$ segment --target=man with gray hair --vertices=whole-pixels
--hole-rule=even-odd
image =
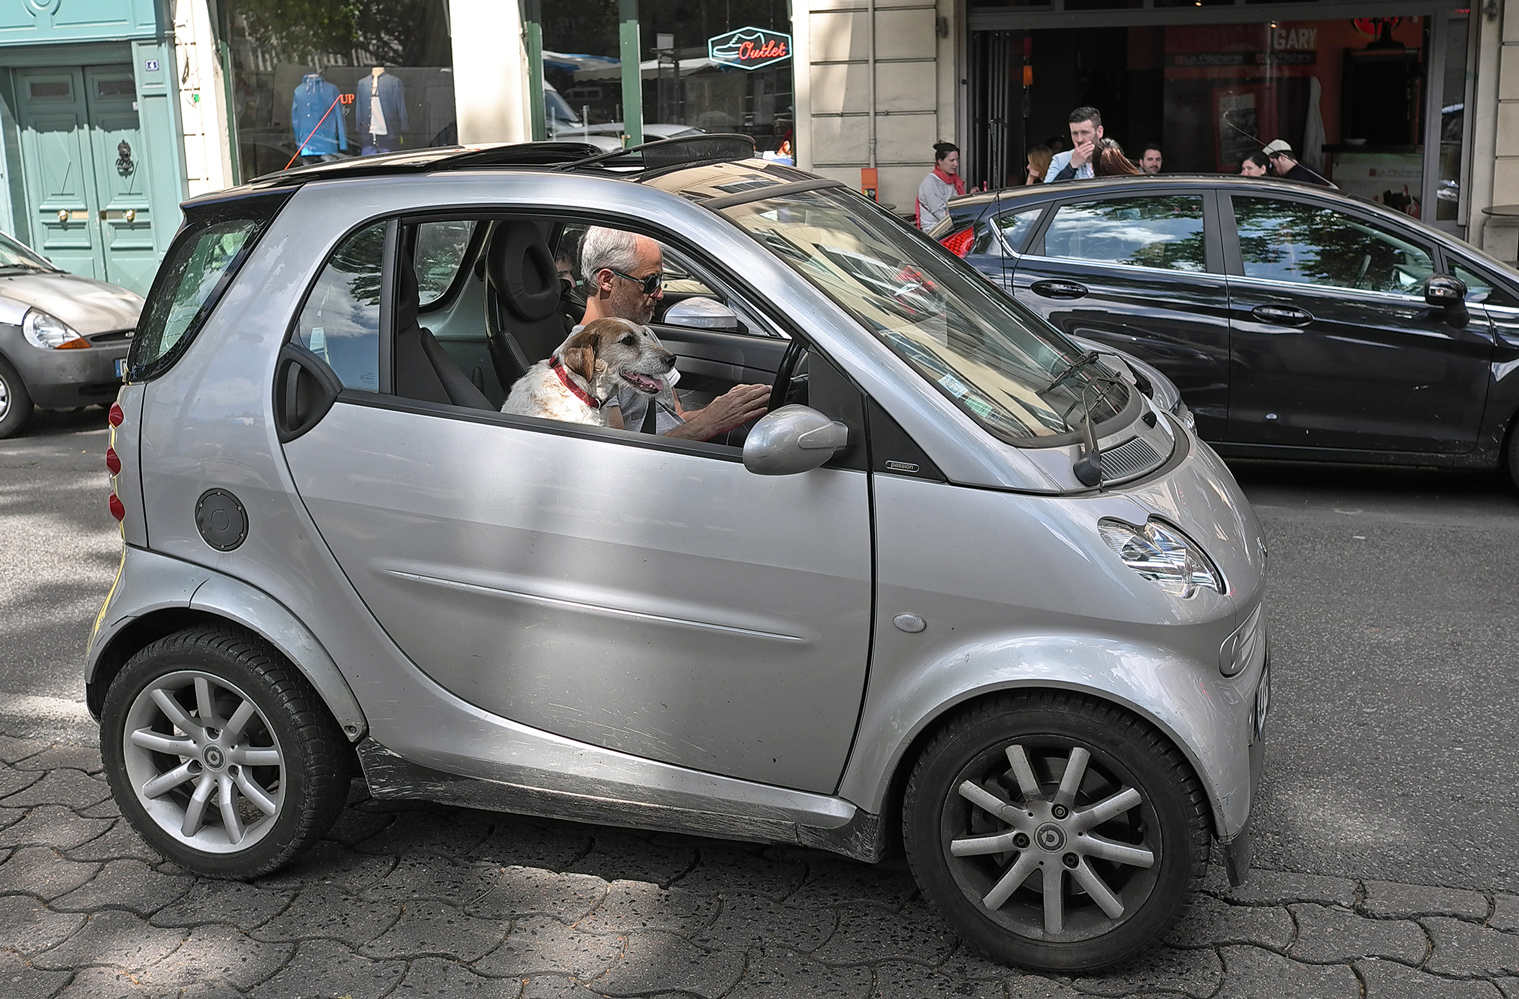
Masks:
[[[581,270],[587,302],[581,326],[603,318],[620,318],[643,325],[650,321],[663,294],[662,250],[658,241],[626,231],[601,227],[590,227],[581,245]],[[703,408],[686,410],[673,389],[679,374],[673,370],[666,377],[669,405],[663,402],[664,391],[654,398],[625,385],[609,403],[608,424],[611,428],[640,430],[679,439],[706,440],[762,416],[768,407],[769,385],[738,385]]]

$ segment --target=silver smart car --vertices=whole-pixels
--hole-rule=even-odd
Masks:
[[[92,631],[85,678],[110,783],[122,811],[155,849],[201,874],[249,878],[277,868],[322,835],[341,808],[355,767],[374,795],[813,847],[871,862],[902,848],[925,891],[963,936],[996,957],[1037,969],[1084,970],[1123,961],[1158,941],[1181,915],[1217,842],[1235,880],[1245,877],[1269,688],[1262,529],[1227,469],[1183,422],[929,241],[837,182],[749,157],[739,138],[702,136],[607,153],[567,143],[424,151],[303,169],[193,201],[149,297],[112,423],[113,504],[125,542],[121,571]],[[650,327],[679,360],[681,402],[692,409],[742,382],[772,385],[769,414],[707,442],[499,413],[508,386],[563,340],[584,306],[559,271],[591,224],[651,236],[663,246],[663,284],[636,274],[658,306]]]

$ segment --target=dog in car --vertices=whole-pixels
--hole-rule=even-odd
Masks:
[[[549,358],[536,363],[513,385],[501,412],[606,427],[608,423],[604,405],[626,384],[643,394],[654,395],[666,387],[664,376],[675,367],[675,355],[662,346],[650,328],[619,318],[604,318],[593,321],[568,337]]]

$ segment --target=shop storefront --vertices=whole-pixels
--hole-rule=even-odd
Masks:
[[[1078,105],[1101,109],[1106,136],[1118,140],[1136,161],[1146,144],[1159,145],[1167,172],[1238,172],[1243,159],[1274,139],[1288,141],[1299,160],[1349,192],[1460,233],[1470,220],[1471,128],[1466,108],[1472,106],[1476,41],[1468,8],[1398,1],[1370,4],[1350,2],[1167,5],[1166,1],[1057,0],[1045,6],[1002,7],[973,2],[968,17],[964,111],[967,172],[973,182],[1023,183],[1028,152],[1039,145],[1066,142],[1066,115]]]

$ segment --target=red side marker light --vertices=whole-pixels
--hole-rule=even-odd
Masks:
[[[118,522],[123,521],[126,513],[124,506],[119,498],[116,494],[112,493],[109,498],[109,509],[111,514]]]
[[[969,250],[974,237],[974,227],[971,226],[940,239],[941,245],[959,257],[964,258]]]
[[[108,412],[108,421],[111,426],[118,427],[124,422],[124,412],[118,403],[113,403]]]
[[[106,463],[109,470],[112,475],[116,475],[120,473],[122,463],[118,455],[112,447],[108,447],[106,454]]]

